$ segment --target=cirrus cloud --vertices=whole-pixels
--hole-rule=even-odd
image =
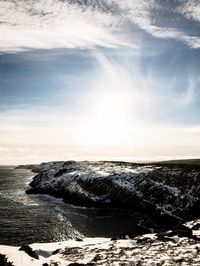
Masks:
[[[142,34],[150,34],[153,38],[168,39],[172,39],[180,41],[192,48],[200,48],[200,36],[197,34],[193,34],[188,33],[188,28],[192,22],[199,22],[199,16],[200,4],[196,1],[172,1],[168,2],[155,0],[138,0],[134,1],[128,0],[106,0],[99,1],[95,0],[85,1],[82,0],[78,1],[68,0],[64,1],[58,0],[53,1],[51,0],[33,0],[29,1],[19,0],[0,0],[0,51],[5,52],[20,51],[28,49],[76,48],[85,48],[104,47],[115,48],[123,46],[130,46],[135,48],[139,46],[139,39]],[[194,24],[197,32],[198,25]],[[181,23],[176,23],[177,18]],[[171,21],[176,21],[172,26]]]

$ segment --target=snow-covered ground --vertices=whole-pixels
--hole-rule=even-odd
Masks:
[[[0,245],[0,253],[5,254],[10,262],[13,262],[13,265],[18,266],[56,266],[54,265],[63,266],[69,265],[72,263],[77,263],[87,265],[145,265],[149,266],[162,265],[200,265],[200,241],[190,236],[188,237],[181,237],[177,230],[177,236],[175,232],[173,236],[162,235],[162,238],[155,234],[149,234],[143,235],[130,239],[114,239],[112,240],[108,238],[86,238],[81,241],[80,239],[54,243],[33,244],[29,246],[39,255],[39,259],[32,258],[23,251],[19,251],[19,247],[4,246]],[[197,221],[186,224],[190,228],[196,229],[192,231],[193,235],[200,235],[200,225],[199,221]]]

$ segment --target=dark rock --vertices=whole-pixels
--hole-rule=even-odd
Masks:
[[[111,241],[115,241],[119,239],[120,238],[114,237],[113,238],[112,236]]]
[[[24,245],[19,248],[20,251],[24,251],[26,253],[30,256],[34,258],[39,260],[39,257],[37,253],[36,254],[36,250],[35,252],[29,245]]]
[[[96,262],[102,259],[102,258],[100,254],[99,254],[95,255],[95,256],[92,261],[92,262]]]
[[[75,240],[79,242],[82,242],[84,240],[80,238],[76,238]]]
[[[32,188],[29,189],[25,191],[27,192],[25,193],[30,194],[38,194],[39,193],[36,189]]]
[[[182,263],[183,263],[185,259],[183,258],[178,258],[173,260],[176,262],[174,263],[182,265]]]
[[[126,232],[122,232],[119,236],[119,239],[126,239],[133,238],[134,237],[133,233],[132,233],[129,231],[124,231]]]
[[[193,234],[192,229],[182,224],[179,224],[172,228],[173,229],[169,232],[163,232],[157,233],[158,240],[159,239],[164,241],[167,240],[165,241],[170,240],[172,239],[169,237],[176,236],[181,237],[185,237],[197,240],[199,240],[200,239],[195,236],[193,236]]]
[[[15,265],[11,262],[9,262],[5,255],[1,254],[0,255],[0,266],[13,266]]]
[[[193,239],[197,241],[200,241],[200,237],[193,235],[195,236],[190,237]]]
[[[61,250],[62,249],[56,249],[56,250],[52,252],[52,255],[58,254]]]
[[[53,176],[58,177],[64,174],[65,173],[70,172],[66,169],[61,169]]]
[[[179,224],[172,228],[172,231],[176,231],[179,230],[189,232],[187,233],[192,235],[192,229],[187,226],[183,224]]]
[[[72,165],[77,164],[77,162],[72,160],[71,160],[64,162],[62,165],[62,167],[67,167]]]
[[[147,237],[142,237],[144,238],[137,239],[137,244],[142,244],[143,245],[148,243],[152,243],[153,241],[151,238]]]
[[[169,241],[176,242],[175,240],[169,237],[164,235],[159,235],[158,233],[157,238],[157,239],[163,242]]]
[[[194,230],[200,230],[200,223],[198,223],[194,225],[191,229]]]
[[[67,265],[70,266],[84,266],[88,264],[76,263],[71,263]]]
[[[189,238],[193,236],[192,229],[182,224],[179,224],[173,228],[172,231],[172,235],[178,235],[180,237],[189,237]]]

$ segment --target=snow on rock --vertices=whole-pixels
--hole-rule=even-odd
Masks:
[[[66,202],[82,206],[113,207],[127,208],[138,212],[147,214],[152,217],[156,218],[159,222],[168,225],[177,224],[178,221],[185,221],[197,218],[200,210],[200,173],[199,169],[191,166],[174,166],[143,165],[121,162],[90,162],[86,161],[82,162],[70,161],[65,162],[45,163],[40,165],[40,170],[39,174],[35,176],[30,184],[31,188],[27,193],[44,193],[63,198]]]
[[[161,234],[151,234],[141,235],[133,238],[112,240],[108,238],[84,238],[82,241],[70,240],[64,242],[35,244],[29,246],[39,255],[39,260],[31,257],[17,247],[6,246],[0,245],[0,254],[5,254],[9,261],[11,262],[16,266],[53,266],[57,265],[62,266],[70,265],[72,263],[78,263],[84,265],[137,265],[147,265],[151,266],[160,265],[200,265],[200,238],[195,238],[197,234],[197,230],[200,226],[200,221],[196,220],[184,225],[179,226],[179,229],[173,229],[170,231],[162,233],[162,239],[160,238]],[[180,236],[180,232],[193,232],[183,237]]]

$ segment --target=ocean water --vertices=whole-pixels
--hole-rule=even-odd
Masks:
[[[141,217],[136,214],[129,211],[113,209],[84,208],[66,204],[62,200],[46,195],[28,195],[24,192],[28,189],[28,185],[34,175],[31,171],[22,169],[15,169],[11,166],[0,166],[0,244],[17,245],[27,244],[35,242],[43,242],[62,241],[72,238],[85,236],[89,237],[98,236],[103,236],[110,237],[115,236],[124,231],[133,230],[138,231],[139,229],[138,225],[141,221]]]

